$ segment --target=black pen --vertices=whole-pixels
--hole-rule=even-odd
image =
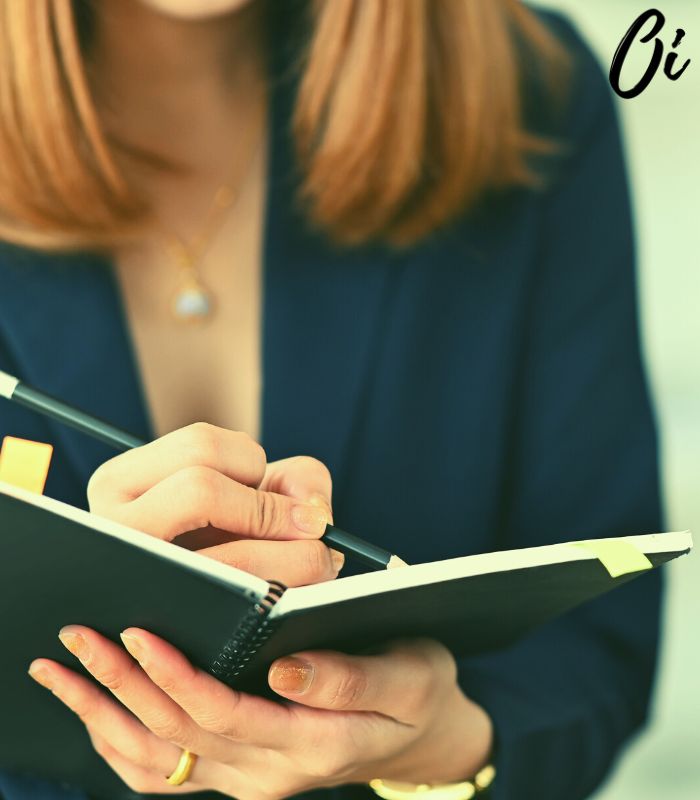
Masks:
[[[24,384],[17,379],[0,370],[0,396],[24,406],[76,429],[119,450],[127,450],[142,446],[146,443],[131,434]],[[377,570],[406,566],[406,562],[390,552],[331,525],[327,526],[322,538],[327,545]]]

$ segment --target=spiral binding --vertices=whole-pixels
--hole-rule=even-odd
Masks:
[[[269,619],[270,612],[286,590],[287,586],[277,581],[270,581],[268,594],[250,609],[213,663],[210,672],[217,678],[225,682],[229,682],[238,677],[245,669],[253,657],[269,638],[276,627]]]

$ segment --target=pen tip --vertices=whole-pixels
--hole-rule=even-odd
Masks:
[[[387,566],[387,570],[397,568],[405,567],[410,566],[399,557],[393,554]]]

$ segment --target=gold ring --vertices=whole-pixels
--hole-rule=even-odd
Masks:
[[[187,750],[183,750],[177,765],[174,771],[166,780],[169,785],[179,786],[188,780],[192,772],[198,756]]]

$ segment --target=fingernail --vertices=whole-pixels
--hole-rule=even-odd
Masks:
[[[304,532],[321,536],[325,531],[328,521],[328,513],[324,508],[316,507],[309,505],[294,505],[291,514],[295,527]]]
[[[275,662],[270,670],[269,683],[273,690],[287,694],[303,694],[309,689],[314,677],[314,668],[312,664],[294,657],[286,657]]]
[[[341,570],[344,564],[345,560],[345,556],[341,553],[335,550],[331,550],[331,557],[336,574]]]
[[[75,656],[83,663],[89,656],[89,647],[84,637],[80,634],[73,631],[62,629],[59,633],[58,637],[62,644]]]
[[[135,635],[122,632],[120,633],[120,637],[126,649],[139,663],[143,657],[144,649],[141,641]]]
[[[333,524],[333,518],[331,506],[326,497],[319,493],[314,493],[309,497],[308,502],[314,506],[323,508],[327,511],[329,524]]]
[[[54,684],[54,682],[48,670],[42,666],[37,666],[29,665],[28,673],[34,680],[42,686],[52,691]]]

